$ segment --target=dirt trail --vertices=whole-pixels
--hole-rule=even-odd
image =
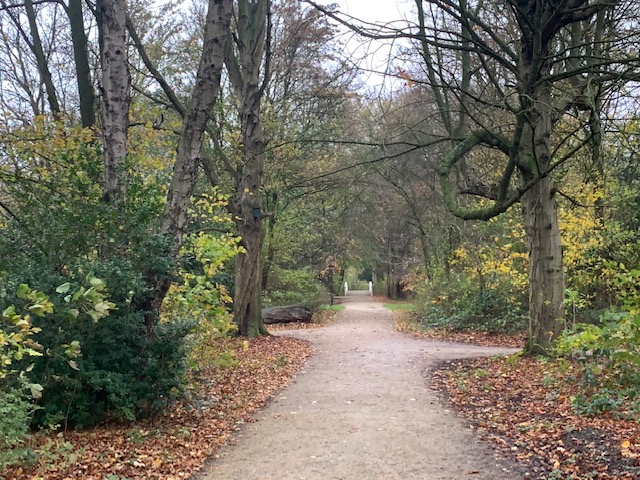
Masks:
[[[442,404],[436,393],[428,388],[425,370],[435,362],[447,359],[507,353],[511,350],[412,339],[395,331],[392,325],[392,314],[381,305],[366,297],[346,297],[346,310],[339,313],[335,324],[321,329],[286,331],[280,334],[306,339],[313,344],[315,355],[293,382],[256,416],[257,422],[245,425],[233,438],[230,445],[220,451],[199,478],[209,480],[370,480],[442,479],[451,480],[476,479],[513,480],[522,476],[497,463],[494,452],[482,444],[472,430]]]

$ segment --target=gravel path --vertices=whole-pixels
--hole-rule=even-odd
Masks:
[[[428,367],[441,360],[513,352],[509,350],[412,339],[395,331],[392,324],[392,314],[381,305],[365,297],[346,297],[346,310],[339,313],[334,324],[321,329],[286,331],[280,334],[306,339],[312,343],[315,354],[295,380],[256,416],[257,422],[245,425],[233,438],[230,445],[220,451],[199,478],[206,480],[369,480],[443,479],[452,480],[475,479],[512,480],[523,477],[501,464],[494,451],[483,445],[471,429],[442,403],[435,392],[429,389],[425,373]]]

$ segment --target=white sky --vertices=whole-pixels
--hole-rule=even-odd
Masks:
[[[366,21],[380,21],[385,22],[398,19],[402,19],[410,9],[414,2],[411,0],[334,0],[339,6],[340,11]]]
[[[367,72],[363,71],[362,78],[368,86],[377,91],[383,87],[387,89],[391,87],[391,82],[384,79],[383,72],[387,70],[389,59],[393,52],[393,48],[390,42],[379,42],[361,39],[348,32],[344,37],[347,43],[347,50],[351,52],[353,61],[357,63],[359,59],[364,59],[361,66],[378,73]],[[338,4],[340,12],[349,15],[366,22],[376,22],[387,23],[412,17],[411,10],[415,4],[414,0],[333,0]]]

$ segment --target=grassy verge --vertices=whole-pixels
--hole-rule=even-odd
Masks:
[[[410,311],[395,311],[395,315],[394,322],[396,330],[415,337],[424,339],[476,344],[474,345],[516,348],[522,348],[525,341],[525,334],[520,334],[513,335],[473,330],[455,330],[444,328],[426,328],[421,324],[421,320],[417,313]]]
[[[344,310],[345,306],[344,305],[336,304],[332,305],[324,304],[319,307],[320,310],[339,311]]]
[[[388,309],[392,311],[415,311],[415,305],[411,303],[385,303],[383,306]]]

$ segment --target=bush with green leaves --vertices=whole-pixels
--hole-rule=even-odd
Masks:
[[[0,390],[0,471],[6,467],[17,463],[21,463],[27,461],[33,457],[34,453],[28,448],[23,445],[26,438],[29,430],[29,424],[34,407],[32,402],[28,398],[24,390],[14,388],[7,390]]]
[[[31,399],[41,398],[42,386],[29,380],[29,375],[34,365],[27,364],[32,358],[42,356],[42,346],[33,339],[40,332],[40,328],[33,326],[31,316],[41,316],[51,312],[53,305],[43,293],[32,290],[25,284],[19,286],[16,296],[24,302],[24,309],[11,305],[0,311],[0,469],[18,462],[28,460],[33,454],[23,443],[27,435],[31,417],[35,407]]]
[[[452,274],[448,281],[430,284],[418,291],[415,304],[425,327],[435,327],[448,328],[456,330],[480,330],[494,332],[515,333],[526,329],[527,322],[526,295],[513,293],[506,282],[498,282],[480,287],[475,283],[468,279],[464,273]]]
[[[43,387],[42,398],[33,417],[34,426],[62,425],[79,427],[93,425],[109,420],[129,420],[156,412],[179,394],[184,381],[187,338],[196,323],[192,318],[180,318],[160,324],[158,306],[154,304],[158,284],[175,278],[177,266],[173,259],[171,239],[159,233],[165,195],[161,180],[138,174],[139,164],[127,164],[127,196],[123,204],[110,204],[102,200],[100,148],[96,142],[72,131],[67,131],[55,141],[39,145],[28,144],[24,152],[16,152],[25,168],[11,174],[0,172],[4,187],[5,203],[12,213],[0,226],[0,310],[19,303],[14,292],[23,283],[49,296],[55,308],[45,318],[33,318],[33,325],[41,330],[36,337],[46,354],[35,359],[31,377]],[[113,304],[108,317],[97,318],[81,306],[83,301],[90,301],[97,292],[96,286],[85,285],[87,276],[102,279],[104,289],[99,295]],[[48,168],[38,168],[37,159],[27,156],[39,149],[48,150]],[[75,358],[69,359],[76,345],[79,349]],[[75,301],[79,306],[70,308]]]
[[[276,267],[272,269],[269,279],[269,284],[263,299],[264,306],[305,305],[312,309],[316,309],[322,304],[328,303],[328,291],[317,278],[316,274],[309,267],[296,270],[287,270]]]
[[[621,272],[617,281],[621,285],[631,285],[621,299],[623,303],[621,308],[614,307],[608,310],[601,316],[599,324],[579,324],[572,330],[566,331],[558,340],[556,350],[558,354],[576,360],[579,366],[580,394],[572,399],[574,407],[578,412],[589,415],[611,410],[625,416],[640,419],[640,298],[635,288],[640,277],[640,271],[634,270],[628,272]]]

